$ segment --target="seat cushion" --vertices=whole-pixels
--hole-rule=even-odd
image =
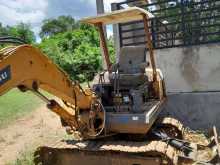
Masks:
[[[115,72],[119,72],[119,74],[118,76],[120,88],[124,86],[129,86],[136,87],[148,81],[148,78],[146,74],[145,73],[145,68],[149,66],[149,64],[146,60],[146,48],[142,46],[125,46],[127,47],[122,47],[120,51],[119,59],[118,63],[112,66],[112,73],[110,73],[109,78],[111,83],[114,83],[115,76],[116,76]]]
[[[146,64],[146,51],[145,47],[137,46],[126,46],[121,48],[120,53],[118,65],[119,72],[122,73],[128,74],[132,73],[137,73],[142,72],[142,65],[145,64]]]

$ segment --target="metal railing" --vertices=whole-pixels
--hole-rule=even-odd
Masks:
[[[149,20],[152,35],[153,45],[155,49],[183,46],[204,44],[220,42],[220,0],[158,0],[150,4],[144,4],[137,0],[129,0],[115,4],[118,10],[122,8],[124,4],[131,6],[135,6],[143,8],[149,11],[155,15],[155,18]],[[133,22],[119,24],[119,30],[120,46],[141,45],[146,43],[144,35],[144,27],[142,21],[135,21]]]

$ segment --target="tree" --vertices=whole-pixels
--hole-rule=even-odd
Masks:
[[[2,25],[2,23],[0,23],[0,36],[8,35],[7,34],[7,28]]]
[[[57,64],[69,74],[71,79],[76,80],[83,82],[87,80],[89,81],[93,79],[94,74],[102,69],[102,61],[101,54],[99,46],[99,39],[98,34],[95,28],[89,25],[81,24],[79,28],[72,31],[63,32],[52,36],[48,38],[44,38],[40,44],[39,43],[39,48],[53,60]],[[114,50],[112,46],[112,42],[109,42],[109,50],[110,54],[114,54]]]
[[[35,36],[33,31],[31,31],[30,26],[30,25],[24,23],[20,23],[14,26],[5,26],[7,27],[2,26],[1,22],[0,24],[0,36],[10,36],[19,38],[23,40],[28,43],[34,43],[35,41]]]
[[[23,23],[21,23],[17,25],[12,27],[9,27],[9,35],[12,36],[17,37],[23,40],[28,43],[34,43],[36,39],[33,31],[30,30],[30,25]]]
[[[78,28],[79,25],[78,22],[74,21],[76,20],[70,16],[59,16],[58,18],[54,19],[47,19],[43,21],[43,24],[41,28],[40,37],[43,38],[49,37],[56,34],[61,33],[68,31],[71,31],[77,28]]]

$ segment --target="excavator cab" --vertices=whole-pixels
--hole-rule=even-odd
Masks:
[[[107,72],[99,74],[98,82],[94,83],[93,88],[95,92],[99,97],[106,112],[105,115],[105,133],[109,134],[114,133],[139,134],[145,135],[151,127],[160,112],[165,101],[165,89],[162,75],[158,73],[159,69],[156,69],[151,37],[148,23],[148,19],[154,17],[153,15],[145,10],[135,7],[130,8],[105,14],[83,19],[82,22],[91,24],[97,27],[99,31],[102,50],[105,58],[105,62],[107,65]],[[134,21],[136,20],[143,20],[146,37],[146,44],[142,46],[127,46],[120,48],[117,63],[111,64],[103,28],[104,25]],[[149,56],[150,62],[147,61],[147,56]]]

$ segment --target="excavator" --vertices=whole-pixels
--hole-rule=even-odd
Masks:
[[[182,161],[190,163],[213,164],[219,163],[219,150],[217,133],[209,146],[205,146],[189,142],[184,140],[184,128],[180,121],[169,117],[160,117],[160,114],[167,99],[166,94],[164,78],[161,71],[156,66],[149,25],[149,19],[154,17],[151,13],[143,9],[136,7],[115,11],[94,17],[82,19],[81,22],[93,25],[98,29],[100,36],[100,43],[104,57],[107,69],[97,75],[91,87],[84,88],[76,81],[72,81],[67,74],[38,49],[30,45],[25,44],[3,48],[0,52],[0,95],[4,94],[13,88],[17,88],[22,92],[30,91],[34,93],[46,103],[48,109],[55,113],[61,118],[61,122],[67,133],[72,135],[74,139],[58,141],[58,143],[39,147],[35,153],[35,163],[46,165],[68,165],[72,164],[89,165],[93,165],[97,164],[110,165],[114,164],[127,165],[168,164],[178,164]],[[119,58],[115,64],[111,64],[104,31],[103,26],[110,24],[114,24],[127,22],[137,20],[143,20],[146,37],[146,45],[142,46],[128,46],[120,48]],[[200,160],[198,154],[200,150],[205,150],[205,148],[212,150],[214,155],[209,159]],[[49,92],[61,101],[49,98],[42,93],[42,90]]]

